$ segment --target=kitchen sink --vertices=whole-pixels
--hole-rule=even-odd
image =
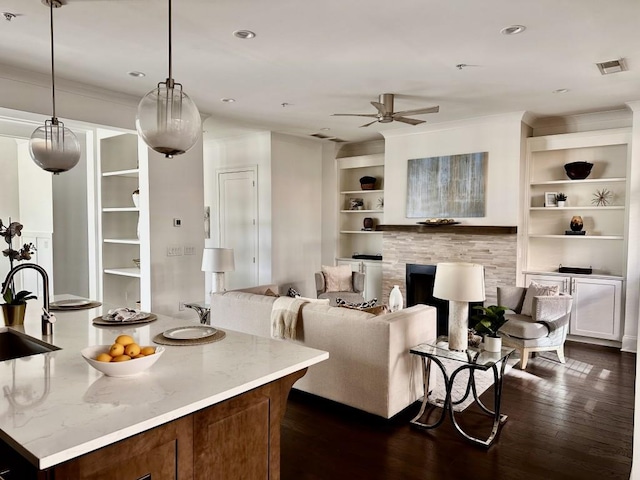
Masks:
[[[38,339],[17,331],[6,328],[0,328],[0,361],[4,361],[53,351],[60,350],[60,348],[42,341]]]

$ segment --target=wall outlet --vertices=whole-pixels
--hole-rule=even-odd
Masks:
[[[178,309],[179,311],[183,311],[185,310],[185,306],[184,302],[179,302],[179,306]]]
[[[183,255],[183,251],[182,246],[178,245],[167,246],[167,256],[181,256]]]
[[[177,218],[174,218],[173,221],[173,226],[176,227],[180,227],[181,225],[181,219]]]
[[[185,245],[184,248],[184,255],[195,255],[196,251],[196,250],[195,246],[187,245]]]

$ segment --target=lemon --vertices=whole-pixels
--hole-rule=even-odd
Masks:
[[[131,360],[131,357],[123,354],[124,355],[120,355],[113,358],[112,362],[120,362],[127,361]]]
[[[135,343],[129,343],[124,349],[124,353],[129,356],[131,357],[135,357],[141,353],[141,350],[139,345]]]
[[[125,348],[122,344],[116,343],[115,343],[110,347],[109,354],[112,357],[117,357],[124,354]]]
[[[146,346],[146,347],[141,348],[141,354],[147,356],[147,355],[151,355],[155,353],[155,347],[150,346]]]
[[[100,353],[96,358],[97,361],[104,362],[111,362],[112,360],[112,356],[107,353]]]
[[[132,358],[136,359],[143,358],[146,356],[142,354],[138,354],[138,355]]]
[[[135,343],[135,341],[132,336],[126,335],[120,335],[116,338],[115,343],[125,346]]]

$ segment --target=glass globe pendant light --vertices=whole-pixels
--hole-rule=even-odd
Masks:
[[[37,165],[44,170],[57,174],[68,171],[78,163],[81,155],[80,145],[74,133],[70,130],[56,117],[55,102],[54,46],[53,23],[53,8],[59,8],[63,5],[61,0],[42,0],[42,3],[49,6],[50,12],[51,56],[52,98],[52,118],[46,121],[44,126],[38,127],[32,134],[29,141],[29,151],[32,158]]]
[[[194,146],[201,133],[201,120],[199,112],[195,104],[183,91],[181,83],[176,83],[172,77],[172,9],[172,1],[168,0],[169,10],[169,75],[165,82],[161,82],[152,90],[143,97],[138,106],[136,121],[136,126],[138,133],[150,148],[170,158],[184,153]]]

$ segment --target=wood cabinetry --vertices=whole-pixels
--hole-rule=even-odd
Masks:
[[[191,414],[43,471],[39,471],[0,440],[0,467],[11,472],[9,479],[34,480],[207,480],[215,479],[274,480],[280,479],[280,432],[288,395],[293,384],[307,372],[305,368],[262,386]]]
[[[137,134],[104,132],[99,140],[101,237],[102,300],[107,303],[135,308],[138,301],[143,310],[150,310],[148,220],[146,194],[145,188],[140,187],[145,184],[146,174],[146,147],[141,146]],[[135,190],[140,190],[139,205],[135,206],[132,195]],[[140,260],[140,267],[136,266],[134,260]]]
[[[541,284],[558,286],[560,292],[571,294],[574,300],[570,319],[569,334],[579,336],[608,340],[621,341],[622,311],[622,297],[623,283],[622,279],[604,278],[597,277],[591,278],[582,276],[526,274],[525,284],[529,285],[532,281]]]

